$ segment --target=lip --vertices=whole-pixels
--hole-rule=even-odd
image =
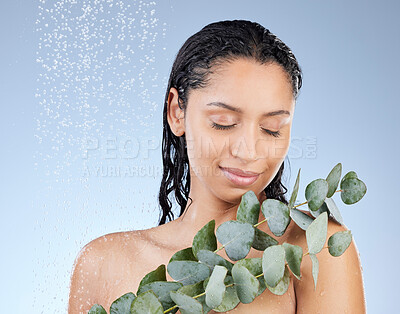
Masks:
[[[219,167],[223,170],[229,171],[230,172],[236,175],[244,177],[251,177],[258,176],[259,174],[259,173],[248,171],[244,171],[240,169],[236,168],[223,167]]]
[[[237,185],[243,186],[247,186],[252,184],[256,181],[260,174],[258,173],[253,172],[249,171],[244,171],[240,169],[234,168],[226,168],[220,167],[220,168],[226,177],[232,182]]]

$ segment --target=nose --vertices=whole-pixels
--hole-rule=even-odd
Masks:
[[[257,127],[249,126],[244,131],[240,136],[236,137],[232,145],[231,154],[236,157],[246,162],[257,160],[260,158],[259,153],[260,153],[257,149],[257,144],[259,140]]]

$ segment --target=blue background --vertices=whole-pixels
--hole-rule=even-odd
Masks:
[[[399,190],[398,178],[399,172],[399,105],[398,101],[400,36],[399,5],[397,1],[254,1],[197,1],[31,1],[1,1],[0,98],[1,183],[0,190],[0,224],[2,255],[0,263],[2,313],[66,313],[70,278],[74,260],[80,249],[91,240],[107,233],[152,227],[158,220],[157,196],[161,175],[162,110],[167,79],[176,53],[186,39],[210,22],[227,19],[247,19],[258,22],[271,30],[292,49],[304,72],[304,84],[296,106],[289,157],[291,167],[285,173],[286,185],[291,193],[297,170],[302,169],[299,200],[303,202],[305,185],[316,178],[324,178],[338,161],[343,164],[343,174],[353,169],[367,185],[367,195],[358,203],[348,207],[335,196],[347,226],[352,232],[361,256],[368,313],[394,313],[398,292],[398,207],[394,192]]]

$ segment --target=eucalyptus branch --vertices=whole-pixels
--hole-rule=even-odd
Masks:
[[[312,276],[316,287],[319,268],[318,254],[324,249],[328,249],[330,254],[335,257],[344,253],[352,241],[352,236],[349,230],[337,232],[330,236],[327,243],[328,216],[342,224],[342,218],[338,208],[331,197],[338,192],[342,201],[347,205],[357,203],[366,194],[366,187],[353,170],[341,178],[341,164],[339,163],[331,171],[325,179],[317,179],[308,184],[305,191],[306,202],[293,206],[296,200],[299,186],[300,170],[288,205],[276,199],[267,199],[260,205],[257,197],[253,191],[249,191],[244,194],[238,208],[236,220],[226,221],[215,230],[215,220],[212,220],[199,230],[195,236],[191,247],[176,252],[171,258],[167,270],[164,264],[146,275],[141,281],[136,296],[131,291],[114,301],[110,308],[110,312],[120,312],[121,308],[131,309],[125,314],[132,313],[150,312],[156,314],[167,313],[177,308],[185,309],[189,312],[203,314],[203,309],[216,309],[220,312],[230,311],[240,303],[250,303],[267,288],[273,293],[279,295],[286,293],[291,279],[290,270],[297,279],[301,279],[301,264],[303,257],[309,255],[312,263]],[[256,227],[267,221],[270,231],[276,236],[283,236],[291,220],[304,230],[307,243],[307,252],[303,253],[302,247],[288,243],[281,243]],[[88,313],[108,314],[101,305],[95,304]],[[252,248],[263,252],[262,258],[246,258]],[[306,203],[312,216],[310,216],[296,209]],[[238,263],[233,264],[216,253],[224,249],[229,259]],[[166,281],[166,270],[170,275],[175,281]],[[258,223],[260,210],[266,218]],[[217,241],[223,245],[217,249]],[[226,289],[235,285],[237,289]]]

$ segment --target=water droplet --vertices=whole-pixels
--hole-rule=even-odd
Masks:
[[[119,165],[130,167],[134,164],[146,167],[146,162],[155,163],[150,157],[146,161],[142,155],[133,161],[118,155],[113,159],[104,158],[107,135],[116,136],[117,153],[124,149],[122,138],[132,138],[132,134],[152,134],[161,113],[158,95],[161,86],[165,86],[168,78],[160,76],[155,65],[159,58],[163,60],[168,46],[160,38],[165,35],[168,28],[156,2],[134,2],[111,0],[107,1],[87,0],[81,2],[75,0],[54,2],[41,0],[37,2],[38,12],[34,26],[37,40],[35,56],[36,63],[40,67],[37,74],[35,96],[38,106],[36,110],[34,136],[37,148],[34,154],[34,168],[46,185],[37,198],[44,201],[38,205],[38,217],[36,221],[35,231],[45,244],[48,256],[41,255],[35,262],[38,270],[34,275],[37,282],[33,312],[40,312],[37,307],[43,306],[42,313],[57,313],[64,304],[62,296],[66,289],[56,289],[68,282],[67,269],[72,268],[68,261],[75,259],[76,252],[101,232],[107,233],[111,225],[122,230],[139,229],[150,224],[148,218],[153,215],[153,220],[157,219],[157,198],[153,197],[151,205],[136,203],[134,179],[142,183],[146,178],[146,190],[139,195],[144,198],[148,198],[149,186],[156,190],[160,175],[140,177],[137,173],[129,177],[117,176]],[[50,291],[60,291],[48,302],[39,304]],[[87,139],[98,139],[97,145],[88,146]],[[62,250],[66,243],[74,245],[69,252]],[[40,276],[39,269],[45,269],[45,276]],[[156,150],[151,150],[150,154],[158,155]],[[106,242],[108,238],[103,238],[98,241]],[[86,158],[82,157],[86,148]],[[59,264],[57,260],[67,260]],[[35,254],[42,254],[35,249]]]

